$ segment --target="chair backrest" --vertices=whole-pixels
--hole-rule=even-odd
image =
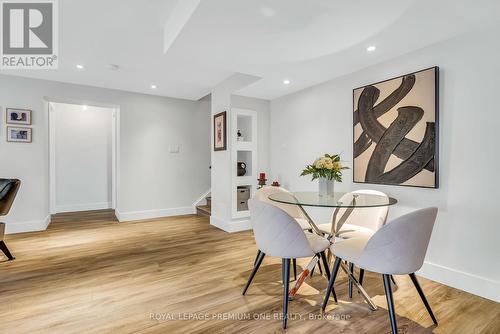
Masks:
[[[375,232],[385,224],[388,212],[388,206],[381,206],[383,207],[361,208],[357,208],[351,211],[345,223],[365,227]],[[352,194],[367,194],[388,197],[385,193],[374,190],[359,190],[345,194],[340,200],[340,201],[352,198]],[[349,209],[343,208],[337,210],[338,212],[335,218],[337,224],[344,214]],[[335,210],[332,214],[332,221],[335,214]]]
[[[16,196],[18,191],[21,184],[21,181],[17,179],[0,179],[0,217],[8,214]]]
[[[268,197],[273,194],[278,193],[290,193],[289,191],[281,187],[269,186],[264,186],[256,191],[254,197],[255,199],[272,204],[280,208],[289,214],[292,218],[299,218],[306,219],[305,215],[302,212],[300,208],[296,205],[282,203],[271,201]]]
[[[414,273],[422,267],[438,211],[436,207],[432,207],[415,211],[397,218],[387,224],[377,231],[370,239],[366,245],[360,257],[360,267],[365,266],[368,270],[385,274],[407,274]]]
[[[302,229],[295,219],[279,207],[269,203],[255,199],[248,200],[252,226],[256,243],[260,251],[270,256],[285,258],[297,258],[309,256],[314,256],[314,252],[311,248],[309,242]]]

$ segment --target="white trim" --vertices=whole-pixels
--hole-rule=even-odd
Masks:
[[[210,189],[207,191],[197,199],[195,201],[192,206],[193,206],[194,209],[196,209],[196,206],[201,205],[206,205],[206,197],[211,193],[211,189]]]
[[[500,281],[497,281],[484,277],[461,271],[434,263],[426,261],[421,269],[416,273],[425,278],[450,286],[454,288],[468,292],[500,303]]]
[[[119,222],[130,221],[142,220],[158,218],[184,215],[195,214],[196,210],[192,207],[180,207],[178,208],[159,209],[140,211],[120,212],[117,210],[115,210],[115,214]]]
[[[118,203],[120,164],[120,107],[115,105],[81,100],[54,98],[52,97],[44,97],[45,102],[47,104],[49,119],[49,199],[49,206],[50,214],[54,214],[59,213],[56,203],[56,178],[55,167],[56,163],[55,144],[55,118],[53,114],[55,111],[53,104],[54,103],[85,105],[111,109],[113,114],[112,121],[112,170],[111,185],[112,189],[111,194],[112,195],[110,208],[117,209]]]
[[[63,205],[56,206],[56,210],[58,213],[69,212],[87,211],[96,210],[111,209],[112,207],[112,202],[101,202],[99,203],[85,203],[81,204]]]
[[[211,216],[210,219],[210,223],[211,225],[223,230],[224,231],[229,233],[233,233],[242,231],[251,230],[251,224],[249,219],[235,220],[228,221],[221,219],[217,217]]]
[[[51,217],[49,214],[45,219],[41,220],[37,220],[21,222],[11,222],[5,223],[5,228],[6,234],[11,234],[29,232],[42,231],[46,230],[51,221]]]

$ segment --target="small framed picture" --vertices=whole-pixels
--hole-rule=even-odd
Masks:
[[[222,151],[226,150],[226,142],[227,138],[226,133],[226,111],[225,111],[218,114],[214,115],[214,151]]]
[[[27,125],[31,125],[31,110],[26,109],[6,108],[6,123],[9,124]]]
[[[32,141],[32,128],[18,127],[12,127],[8,126],[7,129],[7,141],[10,142],[14,142],[31,143]]]

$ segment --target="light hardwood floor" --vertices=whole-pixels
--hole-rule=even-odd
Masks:
[[[241,292],[252,267],[256,251],[251,232],[228,234],[209,225],[207,217],[187,216],[118,224],[110,211],[56,215],[47,231],[6,236],[6,241],[17,259],[12,262],[0,262],[0,333],[269,333],[282,332],[281,321],[273,318],[281,313],[282,293],[280,260],[266,258],[246,296],[242,296]],[[408,277],[396,276],[397,286],[395,297],[400,333],[500,333],[500,304],[421,278],[420,282],[440,323],[438,327],[434,327]],[[353,300],[348,300],[346,279],[342,272],[337,280],[336,287],[339,303],[330,302],[326,314],[330,319],[309,319],[319,317],[319,310],[326,286],[326,279],[317,275],[306,281],[298,296],[289,306],[290,318],[287,333],[388,333],[390,329],[381,277],[369,273],[365,278],[365,287],[380,309],[372,313],[356,292]],[[207,317],[211,320],[188,320],[190,313],[198,318]],[[272,319],[253,320],[258,315]],[[306,265],[305,261],[298,261],[299,265]]]

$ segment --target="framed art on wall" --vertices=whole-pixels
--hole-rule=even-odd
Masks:
[[[32,141],[32,128],[18,127],[12,127],[8,126],[7,129],[7,141],[10,142],[14,142],[31,143]]]
[[[227,138],[226,129],[227,129],[226,122],[226,111],[214,115],[214,151],[223,151],[227,149]]]
[[[369,85],[353,89],[353,182],[358,183],[366,183],[434,188],[439,188],[438,151],[438,115],[438,93],[439,67],[434,67]]]
[[[25,109],[10,108],[6,108],[6,123],[8,124],[27,125],[31,125],[31,110]]]

